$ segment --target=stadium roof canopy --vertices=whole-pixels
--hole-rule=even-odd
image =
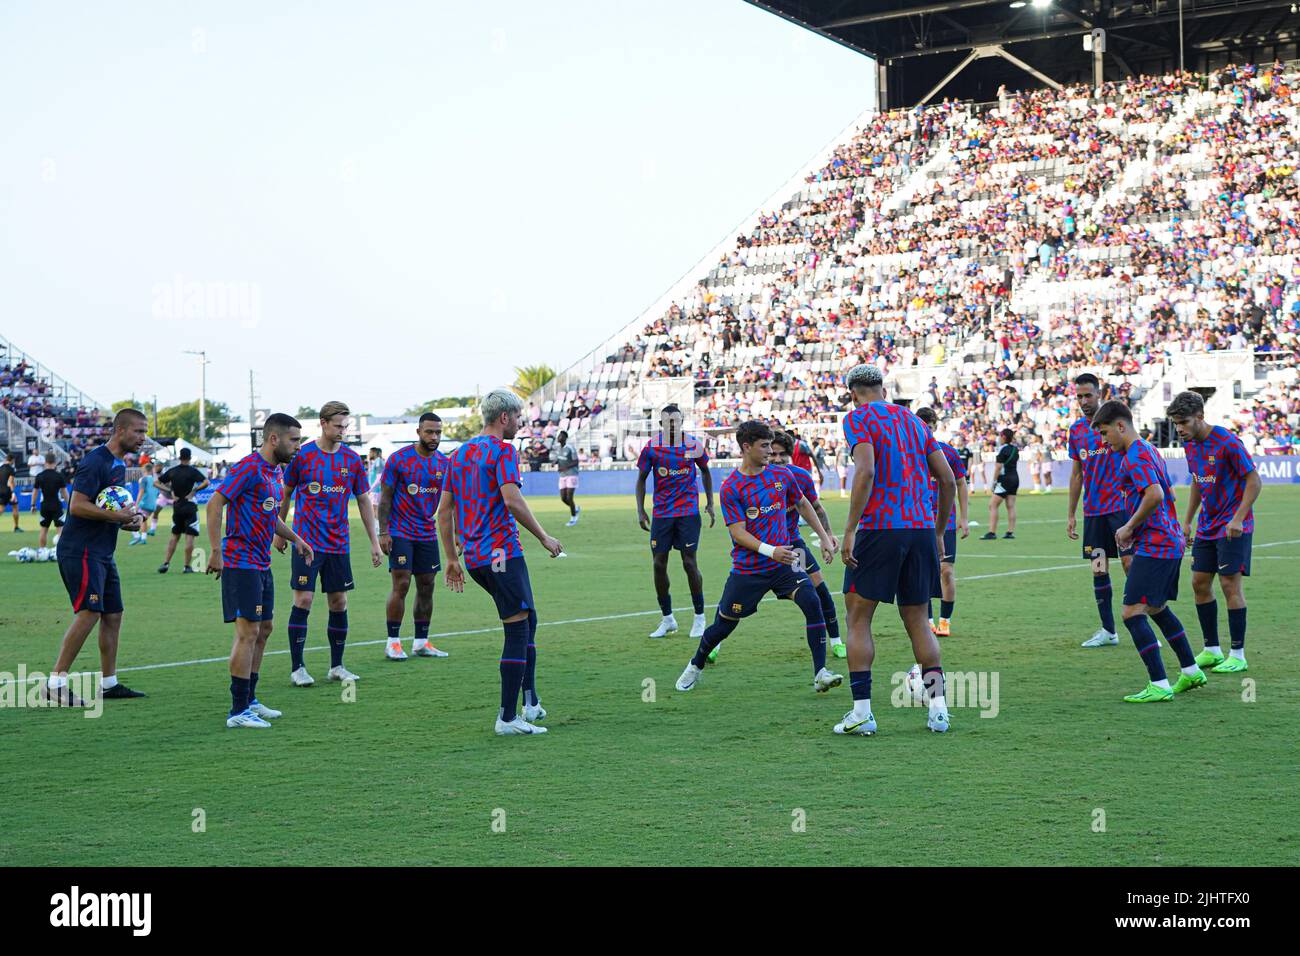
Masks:
[[[877,60],[879,72],[879,106],[885,110],[946,98],[984,102],[995,100],[1000,84],[1012,90],[1122,79],[1130,75],[1164,73],[1178,68],[1181,61],[1189,71],[1208,71],[1228,64],[1296,59],[1300,17],[1295,0],[747,0],[753,4]]]

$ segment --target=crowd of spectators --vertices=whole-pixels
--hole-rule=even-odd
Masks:
[[[987,110],[950,102],[877,116],[779,209],[765,213],[705,279],[622,345],[557,409],[538,409],[539,428],[575,424],[568,407],[575,393],[615,408],[628,387],[652,378],[691,379],[697,427],[722,430],[749,416],[805,425],[830,439],[848,402],[841,376],[853,364],[870,360],[909,385],[898,396],[939,408],[943,429],[977,448],[990,448],[999,428],[1013,427],[1022,443],[1063,458],[1072,409],[1069,381],[1083,370],[1101,373],[1113,395],[1137,402],[1182,352],[1250,350],[1295,382],[1300,336],[1300,79],[1292,67],[1228,67],[1210,74],[1145,75],[1104,85],[1007,94]],[[1263,449],[1300,446],[1298,408],[1283,396],[1255,404],[1268,409],[1233,419]]]
[[[89,408],[69,403],[48,379],[38,375],[36,369],[23,357],[14,357],[6,350],[0,357],[0,407],[31,427],[43,438],[63,448],[75,458],[106,440],[110,431],[108,418],[98,408]],[[18,436],[10,436],[12,443]]]

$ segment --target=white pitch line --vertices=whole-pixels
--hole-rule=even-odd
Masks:
[[[965,582],[1063,570],[1089,568],[1089,562],[1080,560],[1072,564],[1033,568],[962,577],[957,578],[958,582]],[[601,622],[660,614],[659,609],[556,621],[539,621],[539,626],[565,626],[575,624]],[[226,656],[118,668],[118,673],[168,669],[178,667],[229,662]],[[498,632],[498,626],[429,634],[430,639],[472,635]],[[377,640],[348,642],[349,647],[373,646],[388,643],[386,638]],[[1300,544],[1300,539],[1260,544],[1257,549],[1296,544]],[[264,656],[275,656],[289,654],[288,648],[264,651]],[[303,652],[328,650],[328,644],[314,647],[305,647]],[[692,610],[692,605],[673,608],[674,612]],[[18,683],[15,679],[0,681],[0,686]],[[87,676],[96,672],[77,672],[69,676]],[[34,682],[38,677],[28,677],[22,684]],[[1280,556],[1278,560],[1290,560],[1290,556]],[[716,608],[717,604],[709,604],[706,608]]]

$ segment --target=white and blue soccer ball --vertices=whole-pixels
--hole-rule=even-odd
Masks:
[[[35,563],[38,559],[38,550],[27,547],[25,547],[8,553],[16,558],[19,563]]]
[[[100,491],[96,498],[96,505],[102,509],[114,512],[126,509],[135,503],[130,491],[123,486],[111,485]]]
[[[47,547],[37,549],[37,553],[36,562],[47,562],[56,560],[56,548]]]

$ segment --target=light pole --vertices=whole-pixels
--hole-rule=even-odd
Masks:
[[[206,351],[185,350],[185,354],[199,355],[199,360],[201,375],[200,400],[199,407],[199,441],[205,447],[207,446],[206,427],[206,365],[210,364],[206,357]]]
[[[1179,0],[1179,5],[1178,9],[1179,13],[1179,68],[1180,74],[1184,72],[1185,68],[1184,63],[1184,38],[1183,15],[1183,0]]]

